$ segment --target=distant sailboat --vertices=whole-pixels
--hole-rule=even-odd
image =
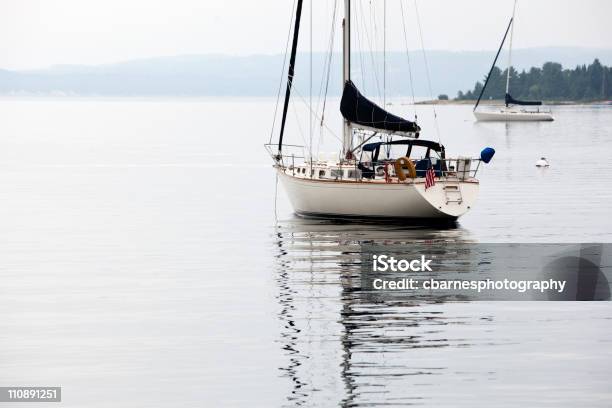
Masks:
[[[510,80],[513,32],[517,0],[514,3],[513,13],[498,50],[477,101],[474,107],[474,115],[478,121],[554,121],[551,110],[542,110],[538,108],[534,110],[522,108],[522,106],[542,106],[542,101],[523,101],[515,99],[510,95]],[[505,99],[505,106],[497,109],[489,110],[477,110],[480,102],[507,36],[510,31],[510,40],[509,44]]]
[[[289,100],[294,79],[295,59],[299,32],[302,0],[298,0],[280,133],[278,144],[266,144],[267,149],[274,161],[274,167],[296,213],[302,216],[356,218],[442,219],[453,220],[469,211],[475,203],[480,188],[476,175],[481,161],[488,163],[495,151],[491,148],[484,149],[480,158],[457,157],[453,158],[446,157],[445,148],[440,142],[419,139],[421,128],[417,123],[390,113],[364,96],[351,79],[351,0],[345,0],[345,15],[343,23],[343,71],[344,87],[339,110],[344,119],[342,150],[335,160],[321,160],[306,155],[303,146],[284,145],[283,140]],[[283,147],[297,148],[297,153],[289,154]],[[392,148],[401,152],[398,157],[390,157]]]

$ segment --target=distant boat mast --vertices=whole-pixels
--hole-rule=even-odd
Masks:
[[[510,35],[509,44],[508,57],[507,72],[506,87],[505,92],[507,96],[509,93],[510,78],[510,74],[512,63],[512,47],[513,39],[514,23],[517,1],[518,0],[514,0],[513,12],[510,25]],[[508,105],[506,102],[506,106]]]
[[[497,61],[504,44],[509,31],[513,23],[513,16],[510,20],[506,30],[491,67],[489,73],[488,73],[483,86],[480,93],[473,110],[476,110],[480,102],[485,90]],[[509,84],[507,80],[507,88]]]

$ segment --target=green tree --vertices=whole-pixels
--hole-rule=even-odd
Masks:
[[[533,67],[527,71],[518,72],[511,66],[510,71],[510,92],[514,98],[520,99],[585,100],[600,100],[612,98],[612,67],[603,66],[597,58],[589,66],[583,65],[577,66],[573,69],[563,69],[561,64],[553,62],[547,62],[540,68]],[[487,87],[483,95],[483,99],[504,99],[507,71],[502,71],[495,66],[491,73]],[[473,90],[465,92],[460,91],[457,95],[457,99],[477,99],[482,89],[483,83],[479,81],[475,85]]]
[[[591,90],[591,95],[596,98],[605,98],[605,94],[603,90],[604,83],[603,78],[604,69],[598,59],[595,59],[593,63],[588,67],[587,71],[589,82],[589,86]]]
[[[558,63],[548,62],[542,66],[542,77],[540,82],[540,86],[542,98],[549,99],[560,98],[564,97],[565,85],[563,78],[562,65]]]

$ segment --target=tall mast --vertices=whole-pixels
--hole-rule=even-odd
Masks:
[[[511,18],[508,25],[503,37],[502,41],[499,47],[495,57],[492,65],[480,93],[473,110],[476,110],[480,102],[485,90],[489,80],[492,72],[495,67],[496,63],[504,44],[509,31],[513,23],[513,18]]]
[[[509,87],[510,77],[511,65],[512,45],[514,26],[514,21],[516,8],[517,0],[514,1],[514,2],[511,27],[510,32],[509,46],[508,57],[507,78],[506,81],[506,90],[505,92],[507,96],[509,93]],[[508,103],[506,103],[506,106],[508,106]]]
[[[383,0],[383,106],[386,110],[386,76],[387,72],[386,71],[386,31],[387,19],[386,4],[386,0]]]
[[[281,158],[282,145],[284,133],[286,119],[292,84],[294,76],[296,53],[297,49],[301,15],[303,0],[298,0],[297,5],[295,22],[293,38],[292,47],[288,71],[288,77],[286,90],[283,111],[279,140],[278,147],[278,152],[277,159]]]
[[[343,22],[343,84],[346,84],[350,79],[350,64],[351,42],[350,34],[351,18],[351,7],[350,0],[345,0],[345,16]],[[350,122],[344,119],[343,138],[342,157],[346,159],[346,153],[352,151],[352,132]]]

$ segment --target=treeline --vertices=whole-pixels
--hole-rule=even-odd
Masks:
[[[542,100],[560,100],[581,101],[612,100],[612,67],[603,66],[597,58],[591,65],[579,65],[574,69],[564,69],[560,63],[548,62],[540,68],[533,67],[528,71],[517,72],[513,67],[510,72],[510,94],[517,99]],[[483,95],[483,99],[504,99],[505,94],[507,70],[502,71],[496,66],[492,72],[486,89]],[[477,99],[483,87],[484,80],[477,82],[473,90],[465,92],[458,91],[457,99],[462,100]]]

